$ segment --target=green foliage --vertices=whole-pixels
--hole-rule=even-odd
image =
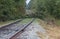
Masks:
[[[35,12],[35,13],[37,17],[41,18],[45,18],[49,16],[51,16],[57,19],[60,19],[60,0],[31,0],[31,9],[36,11]]]
[[[48,1],[48,0],[46,2],[46,8],[48,13],[50,13],[50,15],[58,19],[60,19],[60,1],[58,0],[52,0]]]
[[[25,0],[0,0],[0,21],[4,21],[13,19],[17,19],[21,17],[23,14],[24,16],[25,8],[24,10],[25,6]]]

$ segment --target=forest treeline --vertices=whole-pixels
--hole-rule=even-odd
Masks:
[[[48,19],[46,18],[51,19],[52,18],[56,19],[60,19],[60,0],[31,0],[29,4],[29,5],[28,9],[33,10],[35,12],[32,16],[32,17],[37,17],[43,19]],[[33,15],[34,15],[35,16],[33,16]]]
[[[11,20],[18,19],[24,16],[25,12],[25,0],[0,0],[0,21],[4,21]]]
[[[17,19],[25,17],[31,17],[35,18],[48,19],[54,18],[55,19],[60,19],[60,0],[31,0],[29,4],[27,6],[25,2],[27,0],[0,0],[0,21],[4,21]],[[25,14],[25,8],[30,10],[34,12],[33,14],[29,14],[28,16],[24,16]],[[26,6],[25,7],[25,5],[26,5]]]

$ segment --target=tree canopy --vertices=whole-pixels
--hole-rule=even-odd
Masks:
[[[9,20],[21,18],[21,16],[23,16],[25,12],[25,0],[0,0],[0,21],[4,21]]]
[[[30,6],[31,4],[31,8],[29,9],[34,10],[35,10],[36,17],[43,18],[45,18],[51,16],[55,18],[56,19],[60,19],[60,0],[31,0],[30,4],[31,2]]]

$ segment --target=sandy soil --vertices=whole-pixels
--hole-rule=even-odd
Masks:
[[[40,21],[40,25],[41,25],[46,29],[47,33],[49,36],[49,38],[47,39],[60,39],[60,26],[56,26],[55,24],[48,24],[45,22],[41,20]]]

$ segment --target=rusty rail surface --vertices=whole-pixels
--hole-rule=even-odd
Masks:
[[[22,31],[32,23],[35,19],[33,18],[28,24],[22,25],[16,25],[21,21],[23,20],[21,20],[17,21],[8,25],[4,26],[5,27],[0,28],[0,39],[10,39],[14,37],[16,35]]]
[[[24,19],[21,19],[17,20],[11,23],[4,25],[1,27],[0,28],[0,29],[11,25],[14,24],[15,24],[23,20]]]
[[[28,23],[29,24],[24,25],[24,27],[18,32],[9,39],[16,39],[13,37],[16,37],[16,35],[23,33],[24,29],[28,27],[35,19],[32,19],[34,20],[30,20],[32,21]]]

